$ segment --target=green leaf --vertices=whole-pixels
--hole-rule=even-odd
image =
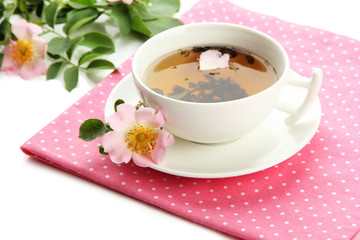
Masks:
[[[24,1],[18,1],[18,7],[21,12],[26,13],[27,13],[27,3]]]
[[[67,17],[68,13],[69,13],[74,10],[73,9],[67,5],[66,5],[62,7],[59,11],[57,15],[56,22],[56,24],[61,24],[66,22]]]
[[[107,122],[104,127],[106,132],[113,131],[113,130]]]
[[[104,147],[100,145],[98,146],[99,150],[99,153],[105,156],[110,155],[104,151]]]
[[[125,36],[130,33],[131,29],[131,21],[128,8],[126,5],[122,4],[120,5],[114,5],[111,9],[110,17],[111,17],[114,19],[118,26],[119,27],[121,36]]]
[[[52,39],[51,39],[49,43],[48,44],[48,52],[52,54],[61,54],[65,52],[68,48],[70,45],[70,39],[68,38],[61,37],[57,37]]]
[[[48,80],[56,78],[59,72],[59,71],[64,63],[63,61],[58,61],[60,62],[55,62],[51,64],[48,68],[46,75],[46,80]]]
[[[82,26],[89,23],[93,20],[97,18],[99,14],[98,13],[94,8],[86,8],[84,9],[71,11],[68,13],[65,25],[63,29],[66,34],[70,35],[76,30]]]
[[[76,9],[80,9],[88,7],[94,7],[95,5],[93,1],[91,0],[69,0],[68,4],[72,7]]]
[[[116,69],[113,63],[107,60],[102,59],[98,59],[93,61],[87,66],[87,70],[91,70],[104,69]]]
[[[44,5],[44,1],[39,1],[39,4],[38,2],[35,9],[35,13],[37,17],[41,18],[45,4]]]
[[[73,90],[76,86],[78,82],[78,68],[75,66],[67,68],[64,72],[64,75],[65,87],[69,92]]]
[[[56,54],[52,54],[48,52],[47,51],[47,55],[53,59],[56,60],[60,58],[60,55]]]
[[[153,0],[150,2],[152,3],[148,5],[148,9],[149,13],[154,15],[157,16],[170,16],[179,11],[180,7],[180,0]]]
[[[114,49],[115,47],[113,42],[111,38],[104,34],[99,32],[90,32],[83,35],[84,38],[82,42],[81,40],[81,45],[84,46],[86,46],[92,49],[94,49],[98,47],[103,47],[110,48]]]
[[[151,32],[152,35],[154,35],[163,31],[170,28],[182,25],[184,24],[179,20],[171,17],[160,17],[155,20],[147,21],[144,22],[147,27]]]
[[[0,24],[0,44],[8,45],[7,44],[11,35],[11,25],[9,21],[5,19]]]
[[[130,13],[131,23],[132,21],[131,29],[135,31],[145,35],[145,36],[150,37],[152,36],[152,34],[150,30],[146,25],[142,19],[137,9],[134,8],[130,8]]]
[[[34,5],[38,4],[42,2],[42,0],[26,0],[29,4]]]
[[[91,141],[95,139],[104,135],[106,131],[105,129],[105,125],[101,120],[97,119],[89,119],[82,123],[82,124],[79,129],[79,138],[86,141]]]
[[[117,106],[121,104],[125,103],[125,101],[121,99],[117,99],[114,104],[114,109],[116,113],[117,111]]]
[[[67,52],[66,50],[66,54],[70,60],[71,58],[73,53],[76,48],[84,39],[85,38],[81,35],[76,37],[72,39],[71,38],[70,45],[70,47],[69,45]]]
[[[0,53],[0,68],[1,68],[4,55],[3,53]]]
[[[110,54],[114,52],[114,49],[110,48],[103,47],[99,47],[87,52],[80,57],[78,64],[81,65],[84,63],[89,61],[95,58],[103,55]]]
[[[3,14],[6,19],[10,19],[10,18],[13,14],[16,9],[17,6],[16,3],[9,3],[5,5],[5,9],[3,13]]]
[[[131,8],[136,8],[136,9],[141,17],[142,20],[149,20],[157,18],[155,17],[157,16],[153,14],[148,11],[148,7],[146,3],[142,2],[132,2],[134,3],[129,6]]]
[[[50,2],[50,4],[46,6],[44,10],[45,16],[45,20],[48,25],[53,29],[56,21],[57,15],[60,9],[59,6],[60,5],[56,2]]]

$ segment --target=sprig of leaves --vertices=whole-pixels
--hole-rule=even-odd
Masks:
[[[102,120],[98,119],[88,119],[82,123],[79,129],[79,138],[85,141],[91,141],[103,136],[106,133],[113,130],[109,125],[108,123],[104,123]],[[117,99],[114,104],[114,109],[116,113],[117,110],[117,106],[121,104],[125,103],[125,101],[121,99]],[[104,151],[104,149],[100,144],[99,147],[99,152],[104,155],[108,155],[109,154]]]
[[[106,132],[113,131],[109,125],[101,120],[97,119],[88,119],[80,126],[79,133],[79,138],[85,141],[91,141],[99,137],[103,136]],[[117,111],[117,106],[125,103],[125,101],[121,99],[117,99],[114,103],[114,109],[116,113]]]
[[[114,64],[103,57],[115,52],[115,46],[113,40],[105,33],[92,31],[90,26],[102,16],[109,18],[118,29],[121,36],[125,36],[132,32],[136,32],[148,39],[149,38],[162,31],[175,26],[181,25],[183,23],[171,16],[180,9],[180,0],[143,0],[135,1],[130,5],[126,5],[121,1],[114,3],[110,3],[105,0],[95,1],[97,0],[57,0],[53,1],[49,0],[45,1],[39,0],[14,0],[12,1],[0,2],[0,48],[8,44],[10,38],[15,39],[11,31],[10,17],[14,15],[19,15],[29,21],[37,24],[43,28],[45,33],[52,37],[48,42],[48,55],[52,62],[49,66],[46,76],[47,80],[58,78],[61,73],[65,83],[65,87],[69,92],[77,86],[79,77],[79,71],[87,71],[107,69],[115,69]],[[0,65],[3,56],[0,53]]]

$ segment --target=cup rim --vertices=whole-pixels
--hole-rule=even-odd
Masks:
[[[219,22],[203,22],[201,23],[192,23],[174,27],[157,34],[143,43],[136,52],[133,58],[132,65],[131,69],[132,69],[133,80],[134,80],[136,85],[140,84],[142,88],[146,89],[149,92],[160,98],[171,102],[200,106],[205,105],[205,106],[226,104],[230,104],[236,102],[246,102],[263,95],[270,91],[274,88],[281,84],[286,76],[289,69],[289,58],[287,53],[283,47],[280,43],[270,36],[256,29],[241,25],[231,23]],[[219,26],[234,27],[259,35],[264,38],[273,43],[277,46],[283,56],[285,61],[284,65],[284,69],[283,73],[274,84],[258,93],[242,98],[227,101],[215,102],[203,103],[205,102],[193,102],[180,100],[171,98],[160,94],[154,91],[147,86],[143,81],[139,80],[139,76],[134,70],[134,64],[139,56],[142,50],[148,46],[151,42],[156,41],[157,38],[161,38],[162,36],[172,32],[178,31],[178,29],[186,28],[190,28],[198,26],[206,26],[208,25]]]

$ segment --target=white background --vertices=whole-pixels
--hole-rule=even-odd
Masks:
[[[231,237],[179,217],[137,200],[107,189],[49,166],[30,159],[20,151],[19,147],[33,135],[75,102],[96,84],[111,72],[103,71],[93,76],[81,75],[79,87],[69,93],[62,87],[62,82],[58,80],[46,81],[43,76],[32,80],[24,80],[17,77],[9,77],[0,72],[0,136],[0,147],[1,151],[0,164],[0,239],[35,239],[39,240],[50,239],[159,239],[235,239]],[[270,15],[295,23],[324,29],[360,40],[360,17],[358,0],[346,0],[342,1],[328,0],[303,0],[299,1],[277,0],[233,0],[232,2],[244,8]],[[115,39],[117,46],[117,52],[108,58],[118,66],[134,52],[142,42],[132,36],[122,39]],[[180,13],[185,11],[198,1],[192,0],[182,0],[182,5]]]

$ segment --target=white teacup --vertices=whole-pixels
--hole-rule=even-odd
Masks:
[[[162,32],[147,40],[137,51],[133,59],[132,72],[135,83],[143,102],[147,105],[156,109],[161,109],[166,119],[165,129],[178,137],[195,142],[206,143],[220,143],[230,141],[238,138],[257,127],[276,107],[290,113],[289,123],[294,123],[304,115],[317,97],[322,82],[322,73],[320,69],[314,69],[312,78],[305,82],[303,78],[289,80],[289,59],[283,47],[276,41],[267,35],[259,31],[238,25],[225,23],[199,23],[180,26]],[[232,47],[240,49],[245,49],[258,55],[270,62],[277,72],[278,76],[278,81],[270,87],[254,95],[236,100],[213,103],[196,103],[183,101],[170,98],[157,93],[144,84],[146,70],[155,61],[167,54],[180,49],[190,48],[195,46],[217,46]],[[295,85],[308,89],[304,102],[298,102],[300,107],[292,106],[287,106],[279,101],[280,92],[286,83]]]

